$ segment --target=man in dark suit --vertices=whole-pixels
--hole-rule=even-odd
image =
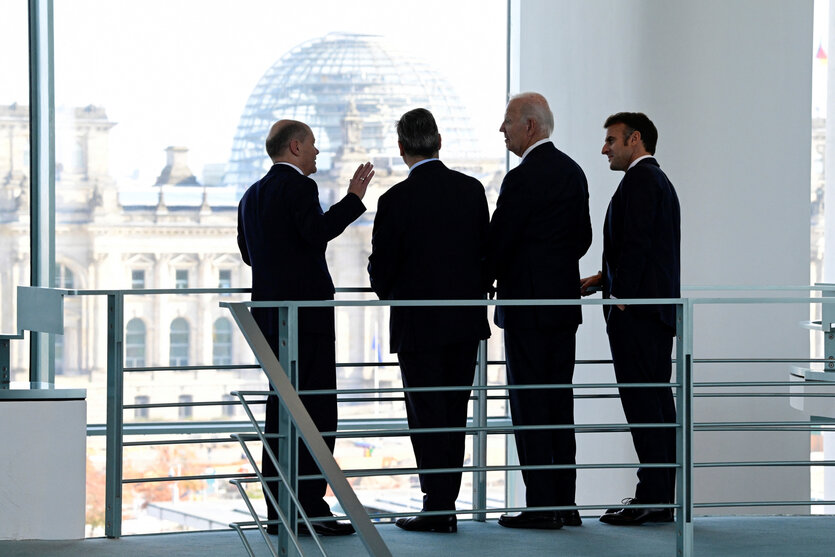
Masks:
[[[283,119],[273,124],[266,141],[266,150],[274,164],[266,175],[245,192],[238,207],[238,244],[244,262],[252,267],[252,300],[332,300],[335,290],[325,259],[326,243],[336,237],[366,210],[361,200],[374,173],[370,162],[360,166],[351,180],[345,197],[323,213],[319,202],[317,184],[308,176],[316,172],[316,156],[318,152],[312,130],[304,123]],[[298,358],[298,390],[336,389],[334,308],[308,308],[299,311]],[[333,432],[337,425],[337,404],[335,395],[301,396],[304,404],[320,431]],[[305,513],[312,517],[333,516],[323,497],[327,488],[324,480],[299,481],[298,496]],[[252,313],[273,349],[278,356],[278,308],[253,308]],[[321,535],[351,534],[354,530],[350,524],[331,521],[314,522],[314,529]],[[278,432],[279,400],[272,395],[267,401],[265,431],[269,434]],[[299,475],[308,475],[321,473],[303,442],[299,448]],[[275,477],[277,473],[265,450],[262,456],[262,470],[265,476]],[[268,503],[268,520],[278,520],[275,510]],[[277,496],[278,482],[269,482],[269,489]],[[277,454],[277,439],[270,439],[270,445]],[[335,439],[327,437],[326,441],[332,452]],[[277,534],[277,525],[269,525],[268,532]],[[305,524],[299,524],[300,533],[307,533]]]
[[[410,170],[405,180],[393,186],[379,199],[368,266],[371,285],[381,300],[444,299],[480,300],[485,294],[484,263],[487,241],[489,214],[484,188],[478,180],[447,168],[438,158],[441,140],[434,118],[428,110],[420,108],[405,113],[396,124],[400,153]],[[490,336],[485,307],[392,307],[390,315],[390,351],[398,353],[404,387],[469,387],[461,390],[442,392],[405,392],[407,416],[417,465],[420,470],[463,467],[465,432],[420,434],[420,428],[465,428],[479,340]],[[424,511],[450,511],[450,514],[397,519],[397,526],[411,531],[457,532],[455,502],[459,492],[462,474],[456,473],[420,474]]]
[[[587,181],[581,168],[548,139],[553,131],[553,116],[544,97],[535,93],[526,93],[510,99],[500,131],[504,133],[507,148],[523,160],[505,176],[490,225],[489,258],[490,279],[496,278],[498,299],[579,299],[579,261],[591,244]],[[508,383],[512,386],[531,384],[571,384],[573,376],[576,330],[582,319],[580,306],[523,307],[497,306],[494,322],[504,330]],[[513,389],[509,391],[512,421],[517,426],[573,424],[573,392],[571,388],[539,389]],[[518,455],[522,465],[574,465],[576,448],[573,428],[549,430],[518,431],[515,436]],[[572,469],[523,471],[528,508],[575,505],[576,470]],[[529,510],[517,515],[501,515],[499,525],[520,528],[557,529],[563,525],[580,526],[581,520],[578,511]]]
[[[605,298],[678,298],[680,294],[680,207],[675,189],[653,156],[658,136],[655,126],[645,114],[623,112],[611,116],[605,121],[606,137],[602,152],[608,158],[611,170],[626,172],[608,206],[604,228],[603,263],[601,273],[582,280],[581,287],[585,295],[589,286],[602,286]],[[668,383],[672,377],[671,354],[676,318],[674,305],[606,305],[607,328],[616,378],[619,383]],[[676,414],[671,387],[658,388],[620,388],[620,398],[628,423],[676,423]],[[675,468],[639,468],[635,497],[623,501],[630,505],[672,504],[675,496]],[[675,429],[671,428],[631,429],[634,447],[641,463],[676,463]],[[637,525],[646,522],[668,522],[673,520],[673,510],[658,508],[609,509],[600,519],[604,523],[619,525]]]

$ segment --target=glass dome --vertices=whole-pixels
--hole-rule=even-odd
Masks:
[[[294,47],[267,70],[250,95],[238,125],[224,183],[236,186],[240,192],[264,175],[270,164],[265,151],[264,142],[270,126],[278,119],[294,119],[307,123],[313,130],[320,153],[317,160],[319,172],[329,171],[347,133],[342,128],[347,114],[361,123],[359,134],[361,146],[372,161],[399,159],[395,123],[405,111],[423,106],[433,112],[443,138],[443,157],[450,160],[478,157],[478,142],[465,109],[447,81],[423,63],[395,51],[380,36],[332,33]]]

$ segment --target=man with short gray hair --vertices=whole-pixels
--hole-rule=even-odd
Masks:
[[[520,164],[505,175],[490,226],[488,268],[490,280],[496,279],[498,299],[575,299],[580,297],[578,261],[590,247],[592,237],[589,213],[587,181],[581,168],[567,155],[556,148],[549,138],[555,121],[546,99],[538,93],[523,93],[510,99],[500,131],[504,133],[506,148],[521,158]],[[504,329],[507,379],[510,386],[572,384],[576,331],[583,318],[578,306],[496,306],[495,323]],[[564,525],[580,526],[581,518],[576,510],[551,510],[546,508],[575,505],[576,470],[572,469],[524,470],[527,510],[517,515],[501,515],[499,525],[512,528],[558,529]],[[509,389],[511,416],[515,426],[573,425],[573,393],[571,388],[523,389]],[[575,463],[576,446],[573,429],[516,431],[517,451],[521,465],[570,465]]]
[[[420,108],[404,113],[397,124],[398,142],[403,160],[409,167],[408,177],[388,190],[378,201],[368,267],[371,285],[381,300],[446,299],[482,299],[485,293],[484,262],[487,246],[489,212],[484,188],[478,180],[447,168],[438,158],[441,140],[434,118],[428,110]],[[463,466],[468,403],[474,376],[478,342],[490,335],[485,307],[395,307],[390,310],[390,351],[398,354],[404,388],[459,387],[459,390],[439,392],[405,392],[406,410],[417,467],[422,471],[440,468],[459,468]],[[456,501],[460,488],[462,472],[420,474],[424,511],[448,511],[444,514],[397,519],[396,525],[406,530],[450,533],[457,532]],[[462,430],[448,433],[420,433],[421,428],[458,428]]]
[[[345,197],[323,212],[319,202],[317,185],[309,176],[316,172],[317,149],[313,132],[306,124],[292,120],[280,120],[271,127],[265,143],[266,151],[273,164],[268,173],[245,192],[238,206],[238,244],[243,261],[252,267],[252,300],[332,300],[335,290],[325,259],[327,243],[336,237],[366,210],[362,200],[374,172],[371,163],[360,165],[349,183]],[[298,391],[336,389],[334,308],[300,308],[298,324]],[[337,424],[337,397],[333,395],[301,395],[301,399],[319,431],[335,432]],[[298,481],[298,499],[308,517],[329,517],[333,514],[324,498],[328,484],[322,479]],[[252,314],[276,355],[279,355],[278,308],[252,308]],[[325,520],[312,522],[313,528],[320,535],[346,535],[355,532],[349,523]],[[269,396],[266,405],[265,434],[278,434],[279,397]],[[317,475],[320,471],[305,445],[299,443],[299,475]],[[268,534],[278,534],[278,513],[268,502]],[[265,448],[262,458],[262,472],[265,477],[275,478],[277,473]],[[278,481],[272,480],[266,484],[274,496],[278,497]],[[273,452],[278,453],[278,438],[269,439]],[[333,452],[335,438],[327,437],[325,442]],[[309,533],[305,524],[299,523],[299,534]]]

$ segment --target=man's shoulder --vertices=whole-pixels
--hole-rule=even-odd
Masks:
[[[549,142],[538,147],[529,153],[523,162],[513,169],[509,171],[506,177],[511,180],[532,177],[536,178],[551,175],[558,175],[562,177],[575,175],[585,179],[585,173],[577,162],[567,154],[557,148],[554,144]]]
[[[624,182],[647,182],[670,183],[666,173],[660,167],[659,163],[653,158],[648,158],[638,162],[638,163],[627,171],[624,177]]]

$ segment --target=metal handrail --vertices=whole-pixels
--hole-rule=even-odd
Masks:
[[[682,547],[692,547],[692,509],[714,506],[761,506],[827,504],[819,501],[791,502],[693,502],[689,483],[694,468],[745,466],[829,466],[829,461],[795,461],[702,463],[693,461],[688,441],[694,431],[745,431],[759,429],[782,431],[820,429],[821,425],[786,421],[760,422],[693,422],[688,406],[693,397],[828,397],[829,393],[735,392],[731,393],[693,392],[694,389],[769,388],[796,386],[792,381],[763,381],[693,382],[688,369],[694,364],[730,363],[734,364],[823,363],[829,360],[814,358],[692,358],[692,313],[695,305],[716,304],[833,304],[835,299],[799,296],[788,298],[691,298],[656,300],[616,300],[620,304],[668,303],[678,305],[680,314],[679,351],[671,361],[676,364],[678,381],[663,385],[675,389],[680,408],[679,423],[674,426],[683,446],[677,466],[681,468],[678,504],[674,505],[683,521],[677,526]],[[121,478],[121,447],[145,445],[146,442],[124,442],[123,435],[141,431],[148,426],[125,425],[114,414],[130,408],[152,407],[156,405],[125,405],[120,396],[122,375],[126,372],[220,369],[224,366],[198,366],[158,368],[125,368],[120,361],[124,331],[123,307],[124,296],[155,294],[210,294],[229,293],[230,289],[154,289],[138,290],[61,291],[69,295],[104,295],[108,297],[108,509],[111,518],[121,514],[121,488],[111,487],[133,481]],[[607,300],[425,301],[382,302],[375,300],[339,300],[306,302],[234,302],[245,307],[260,307],[283,304],[297,307],[340,307],[410,305],[610,305],[616,302]],[[474,400],[483,395],[481,401],[506,399],[506,395],[487,395],[496,391],[506,392],[514,387],[481,384],[472,387]],[[341,395],[388,394],[409,392],[410,389],[338,389],[334,391],[309,391],[302,394],[336,392]],[[812,292],[830,290],[822,287],[797,287],[731,288],[702,288],[701,290],[745,291],[788,290]],[[510,432],[516,429],[509,425],[501,427],[474,425],[466,431],[474,436]],[[615,383],[560,385],[547,388],[610,389],[636,386]],[[572,427],[579,432],[607,430],[610,425],[625,430],[624,424],[583,424]],[[171,431],[188,432],[191,424],[158,424],[157,432]],[[397,366],[396,362],[368,363],[342,363],[338,367]],[[474,474],[505,469],[501,467],[474,466],[465,469]],[[121,535],[120,515],[116,524],[108,520],[109,534]],[[575,398],[615,398],[613,394],[576,394]],[[165,404],[165,406],[187,406],[222,404],[213,402]],[[577,364],[607,364],[612,360],[580,360]],[[809,381],[804,386],[832,386],[829,381]],[[584,505],[583,509],[615,508],[616,505],[594,506]],[[502,365],[503,361],[493,361],[483,358],[484,365]],[[475,515],[488,509],[477,505],[470,511]],[[229,369],[251,369],[261,366],[229,366]],[[342,289],[343,291],[368,293],[369,289],[358,289]],[[349,436],[354,432],[334,432],[333,436]],[[378,430],[364,430],[365,434],[379,436]],[[100,434],[100,426],[92,426],[91,434]],[[246,293],[250,289],[231,289],[235,292]],[[159,444],[179,442],[175,440],[161,440]],[[110,458],[115,447],[118,459]],[[222,442],[217,438],[200,442]],[[359,472],[347,470],[346,477]],[[596,465],[580,464],[577,469]],[[162,478],[158,480],[171,482],[172,478]],[[399,433],[409,432],[400,426]],[[220,302],[224,307],[233,302]],[[199,477],[218,477],[214,474]]]

